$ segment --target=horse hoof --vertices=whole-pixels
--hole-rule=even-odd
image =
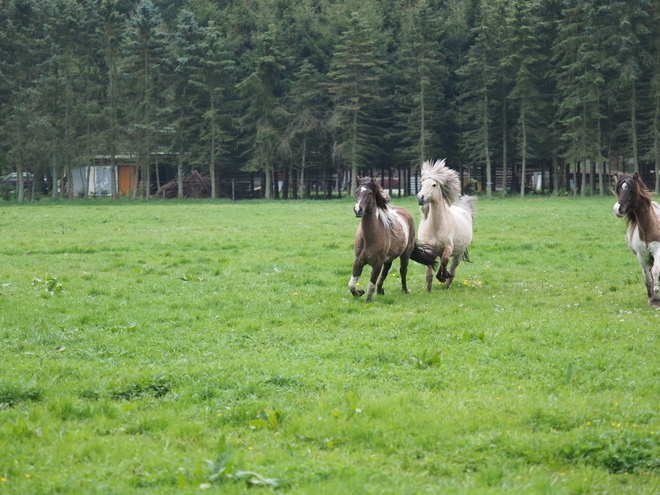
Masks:
[[[385,293],[384,289],[380,288],[377,289],[377,294],[382,295],[386,294]]]
[[[648,302],[650,306],[655,307],[660,307],[660,298],[658,297],[651,297]]]
[[[351,291],[353,295],[353,296],[357,297],[361,297],[365,292],[362,290],[359,289]]]

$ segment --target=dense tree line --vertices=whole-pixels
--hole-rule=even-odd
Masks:
[[[74,167],[89,166],[101,155],[112,168],[128,153],[136,164],[133,197],[148,198],[156,186],[151,183],[159,151],[166,152],[179,177],[179,195],[183,195],[182,176],[193,168],[211,176],[215,198],[217,178],[241,171],[260,173],[265,179],[264,196],[296,198],[309,194],[308,177],[351,177],[347,190],[353,193],[355,173],[385,170],[416,170],[424,159],[447,157],[451,166],[481,178],[486,194],[492,195],[497,176],[502,189],[524,195],[527,170],[550,171],[553,191],[569,190],[568,177],[575,177],[574,194],[601,194],[609,188],[606,171],[625,167],[656,178],[660,167],[660,0],[107,0],[0,0],[0,168],[17,171],[19,200],[23,198],[23,172],[47,176],[53,185]],[[64,192],[53,186],[51,194],[74,194],[70,185]],[[118,191],[113,174],[112,194]]]

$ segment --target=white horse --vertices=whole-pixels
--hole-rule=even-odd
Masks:
[[[445,159],[434,162],[426,160],[422,166],[421,190],[417,195],[417,200],[421,208],[422,219],[419,227],[418,236],[419,242],[428,245],[441,256],[441,263],[436,276],[439,281],[445,283],[445,289],[449,289],[452,283],[456,269],[462,259],[469,263],[468,248],[472,240],[473,232],[473,221],[475,214],[472,202],[475,198],[468,196],[460,196],[461,190],[459,177],[457,172],[445,166]],[[427,266],[426,273],[427,291],[431,291],[433,279],[433,270]],[[448,261],[451,256],[452,260],[451,268],[447,270]]]

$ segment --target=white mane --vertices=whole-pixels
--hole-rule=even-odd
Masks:
[[[381,222],[390,236],[393,234],[393,230],[394,220],[386,204],[385,208],[376,207],[376,216]]]
[[[456,202],[459,198],[461,193],[461,187],[458,172],[445,166],[445,159],[438,160],[434,163],[429,159],[422,164],[421,173],[422,182],[427,179],[435,181],[441,189],[445,202],[450,206]]]

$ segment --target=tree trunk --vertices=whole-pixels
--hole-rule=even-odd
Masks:
[[[632,84],[631,107],[631,135],[633,158],[634,168],[634,172],[639,173],[638,148],[637,128],[636,107],[637,104],[636,99],[636,84],[633,80]]]
[[[520,188],[520,194],[523,199],[525,196],[525,188],[526,166],[527,137],[527,131],[525,119],[526,115],[524,102],[523,104],[523,109],[521,112],[522,140],[521,167]]]
[[[21,164],[18,164],[16,168],[17,180],[17,199],[20,203],[24,201],[24,187],[23,172],[23,168]]]
[[[272,186],[273,188],[272,179],[272,172],[270,162],[265,167],[265,186],[264,195],[265,199],[272,199]]]
[[[53,151],[51,173],[52,177],[52,181],[51,200],[58,200],[58,179],[56,157],[56,155]]]
[[[211,150],[210,156],[211,160],[210,167],[211,191],[211,198],[213,199],[217,198],[216,183],[215,156],[215,140],[216,136],[215,119],[215,104],[213,90],[209,88],[209,92],[211,107],[211,113],[212,117],[211,126]]]
[[[508,157],[507,135],[507,131],[506,104],[503,98],[502,105],[501,123],[502,129],[502,156],[503,178],[503,190],[506,194],[508,188],[507,179]],[[504,78],[502,78],[502,85],[504,91]]]
[[[492,174],[490,157],[489,140],[488,115],[488,95],[486,92],[484,95],[484,111],[483,116],[484,134],[485,132],[484,141],[484,148],[486,160],[486,187],[487,197],[490,198],[492,197]]]
[[[183,174],[182,159],[180,155],[177,164],[177,198],[181,200],[184,196],[183,179]]]

